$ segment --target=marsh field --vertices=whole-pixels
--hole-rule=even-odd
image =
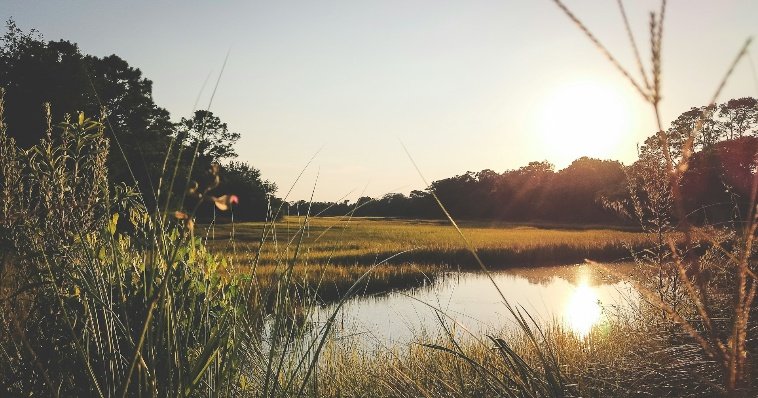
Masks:
[[[293,274],[305,284],[318,287],[319,293],[326,301],[333,300],[343,293],[364,273],[372,269],[363,286],[363,293],[381,293],[397,288],[410,288],[433,280],[440,274],[456,271],[478,271],[479,265],[456,230],[444,220],[409,220],[372,217],[304,217],[288,216],[273,224],[264,222],[226,223],[198,226],[198,236],[204,239],[209,249],[227,259],[241,264],[256,263],[256,274],[263,279],[276,274],[292,264]],[[586,259],[611,263],[629,263],[655,245],[654,237],[639,230],[598,226],[523,225],[507,223],[469,221],[460,224],[461,229],[490,270],[582,264]],[[250,272],[247,267],[238,272]]]
[[[0,42],[0,397],[335,397],[721,397],[758,397],[758,72],[751,48],[758,2],[584,1],[365,2],[326,0],[322,2],[206,2],[188,6],[163,2],[93,3],[81,8],[62,2],[2,4],[0,14],[10,11]],[[48,38],[30,22],[77,39]]]
[[[264,242],[260,258],[263,263],[270,263],[285,259],[296,244],[302,244],[303,253],[300,260],[316,264],[328,263],[334,265],[367,265],[387,261],[394,263],[445,264],[467,268],[478,266],[454,227],[444,220],[414,220],[371,217],[304,217],[288,216],[277,222]],[[575,264],[588,259],[599,261],[613,261],[630,260],[633,253],[649,247],[654,243],[653,237],[635,228],[571,225],[527,225],[511,223],[463,221],[458,224],[464,234],[487,264],[495,269],[520,266]],[[229,253],[231,243],[243,253],[257,252],[267,223],[244,222],[235,224],[223,223],[200,229],[197,235],[208,239],[209,247]]]

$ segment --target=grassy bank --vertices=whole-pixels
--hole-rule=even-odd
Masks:
[[[378,352],[363,352],[345,349],[345,342],[331,344],[323,354],[317,386],[320,396],[427,397],[447,396],[468,397],[493,396],[522,396],[647,397],[670,396],[711,397],[723,394],[718,385],[718,369],[694,345],[683,343],[672,330],[660,327],[652,313],[646,321],[633,323],[617,319],[601,328],[596,329],[584,339],[579,339],[571,332],[556,326],[534,331],[540,340],[538,347],[523,333],[509,333],[490,337],[480,336],[459,343],[448,339],[433,341],[420,339],[420,343]],[[499,344],[505,342],[525,363],[517,365]],[[552,372],[539,356],[550,354],[561,370]],[[547,382],[555,376],[555,386],[562,382],[564,390],[557,394]],[[508,390],[513,391],[512,395],[503,393]]]
[[[287,272],[291,273],[291,280],[295,294],[302,296],[309,297],[317,303],[328,303],[336,301],[344,296],[353,286],[356,295],[366,295],[382,293],[397,289],[412,289],[432,282],[436,279],[437,273],[447,268],[404,263],[391,265],[385,264],[375,266],[365,265],[345,266],[321,264],[317,265],[297,264],[291,267],[283,265],[260,265],[250,274],[259,285],[260,290],[271,290],[281,279],[282,273]],[[354,287],[359,278],[360,283]]]
[[[477,265],[451,225],[441,221],[362,218],[315,217],[308,219],[302,233],[302,260],[314,264],[345,265],[368,265],[384,261],[393,264],[409,263],[469,267]],[[572,229],[465,222],[460,224],[482,259],[493,269],[542,265],[555,265],[579,263],[587,259],[602,261],[621,261],[630,258],[630,253],[651,246],[652,240],[649,235],[638,232],[605,228]],[[214,249],[236,257],[250,255],[241,253],[256,253],[260,247],[264,223],[242,223],[237,225],[221,224],[207,228],[208,245]],[[268,236],[260,253],[261,264],[272,264],[283,261],[293,254],[293,246],[285,243],[301,241],[300,228],[305,220],[301,217],[286,217],[276,225],[276,236]]]

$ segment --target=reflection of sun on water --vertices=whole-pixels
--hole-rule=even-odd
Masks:
[[[601,314],[601,309],[595,289],[589,286],[587,282],[583,280],[573,293],[567,305],[565,312],[565,319],[572,331],[579,337],[583,337],[587,336],[594,325],[600,320]]]

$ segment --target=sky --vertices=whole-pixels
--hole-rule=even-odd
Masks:
[[[13,18],[24,31],[35,27],[48,40],[63,39],[78,43],[83,52],[99,56],[117,54],[153,81],[154,101],[171,112],[174,121],[207,107],[242,136],[236,147],[240,160],[250,163],[279,187],[278,195],[289,199],[342,200],[425,188],[424,183],[405,151],[404,146],[428,182],[472,171],[517,169],[531,161],[549,160],[560,170],[582,155],[630,163],[636,159],[636,146],[656,130],[651,109],[623,77],[550,0],[422,0],[218,1],[1,1],[0,18]],[[663,126],[692,106],[706,105],[745,40],[758,32],[758,1],[670,0],[666,11],[663,44]],[[637,69],[615,0],[564,0],[568,6],[635,77]],[[624,3],[644,60],[649,59],[649,12],[659,9],[659,1],[635,0]],[[758,95],[758,84],[749,59],[738,64],[720,99]],[[228,60],[212,99],[212,92],[228,53]]]

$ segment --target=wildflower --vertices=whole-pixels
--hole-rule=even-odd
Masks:
[[[239,198],[235,195],[224,195],[217,197],[209,196],[209,199],[213,201],[215,205],[219,210],[224,211],[228,210],[231,206],[239,203]]]

